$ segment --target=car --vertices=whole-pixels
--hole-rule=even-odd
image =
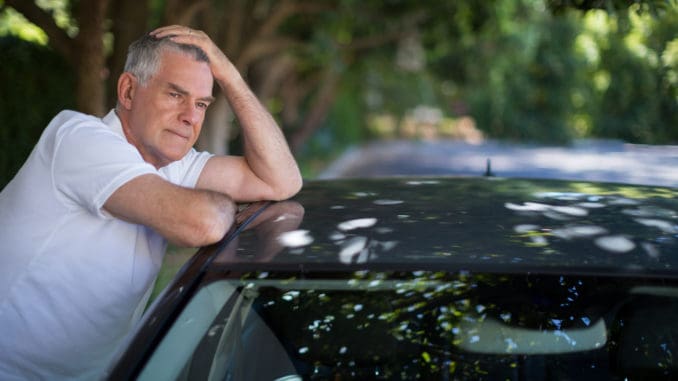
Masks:
[[[155,301],[106,372],[107,379],[168,380],[599,380],[673,379],[678,373],[678,299],[678,192],[676,188],[573,181],[486,177],[449,177],[404,177],[308,181],[301,192],[291,200],[250,204],[238,214],[238,222],[222,241],[197,251]]]

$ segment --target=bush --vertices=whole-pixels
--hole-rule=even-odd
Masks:
[[[72,70],[61,57],[47,47],[38,45],[10,36],[0,37],[0,50],[3,58],[0,67],[0,103],[0,189],[4,187],[16,173],[28,156],[49,121],[61,110],[67,108],[74,108],[75,102],[74,91],[74,76]]]

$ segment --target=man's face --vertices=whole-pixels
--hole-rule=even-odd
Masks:
[[[197,140],[205,115],[206,109],[213,99],[212,92],[213,78],[207,62],[199,62],[187,54],[171,50],[166,50],[161,53],[161,59],[157,73],[150,78],[144,86],[136,84],[133,95],[128,128],[126,130],[127,139],[139,150],[144,160],[159,168],[184,157]]]

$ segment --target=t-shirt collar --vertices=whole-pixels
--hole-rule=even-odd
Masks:
[[[124,138],[126,137],[123,131],[121,122],[114,109],[112,109],[102,120],[110,129]]]

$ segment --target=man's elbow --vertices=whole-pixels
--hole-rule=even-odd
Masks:
[[[186,247],[202,247],[220,241],[226,234],[229,230],[234,220],[233,218],[223,219],[225,218],[211,219],[207,218],[196,223],[181,234],[178,235],[173,241],[175,244]]]
[[[301,174],[297,174],[297,175],[289,179],[279,186],[276,192],[275,191],[274,201],[279,201],[288,199],[296,195],[301,189],[303,185],[303,180]]]
[[[185,222],[185,231],[179,234],[181,242],[174,242],[183,246],[198,247],[208,245],[217,242],[223,238],[230,229],[235,219],[235,204],[224,195],[219,195],[225,198],[216,203],[211,202],[201,208],[195,208]],[[215,196],[215,193],[210,196]]]

